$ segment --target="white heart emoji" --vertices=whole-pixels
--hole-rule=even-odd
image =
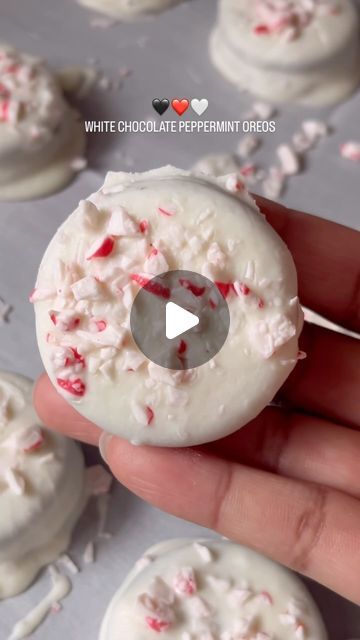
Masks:
[[[191,101],[191,106],[194,112],[199,116],[203,115],[203,114],[207,109],[209,105],[209,104],[208,100],[204,98],[202,99],[193,98]]]

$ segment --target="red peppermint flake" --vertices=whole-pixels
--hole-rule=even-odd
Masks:
[[[264,300],[260,299],[259,298],[258,307],[259,309],[263,309],[265,307],[265,303]]]
[[[219,291],[225,300],[229,295],[230,291],[232,287],[232,284],[230,283],[226,283],[218,281],[215,281],[216,286],[217,286]]]
[[[247,164],[249,165],[244,165],[240,170],[241,176],[242,174],[245,178],[254,174],[256,170],[254,165],[252,164]]]
[[[100,332],[104,331],[107,327],[107,322],[104,320],[93,320],[93,322],[98,332]]]
[[[158,210],[160,214],[167,217],[171,217],[175,215],[175,213],[173,212],[168,211],[161,207],[159,207]]]
[[[84,382],[79,378],[75,380],[71,380],[59,378],[57,378],[57,384],[64,390],[68,392],[68,393],[77,397],[81,397],[84,396],[86,389]]]
[[[191,292],[194,296],[199,297],[203,295],[205,293],[206,287],[200,287],[190,281],[191,280],[180,278],[179,281],[180,285]]]
[[[72,366],[76,364],[80,364],[84,369],[86,365],[84,357],[80,354],[78,352],[76,348],[77,347],[69,347],[73,354],[73,357],[67,358],[66,358],[64,366],[67,367]]]
[[[270,593],[266,591],[262,591],[260,595],[265,602],[270,605],[273,605],[273,598]]]
[[[153,409],[149,406],[146,406],[146,407],[147,425],[150,426],[153,421],[154,417],[154,413]]]
[[[246,296],[250,294],[250,289],[246,284],[242,283],[239,284],[239,289],[242,295]]]
[[[170,289],[171,288],[166,287],[155,281],[150,281],[144,286],[145,290],[157,296],[161,297],[165,299],[169,299],[171,294]]]
[[[148,257],[150,258],[153,257],[157,256],[159,252],[155,247],[153,247],[150,252]]]
[[[5,69],[5,73],[15,74],[19,69],[20,68],[19,64],[15,63],[14,63],[10,65]]]
[[[147,278],[139,274],[135,273],[131,273],[130,275],[130,279],[138,284],[142,287],[143,287],[149,282],[149,278]]]
[[[165,299],[169,299],[171,294],[170,288],[164,286],[160,283],[155,280],[150,280],[140,274],[130,273],[130,279],[137,283],[142,287],[148,292],[152,294]]]
[[[8,120],[9,102],[8,100],[5,100],[0,103],[0,120],[2,121],[6,121]]]
[[[95,258],[104,258],[109,256],[112,252],[115,244],[114,240],[112,236],[107,236],[102,239],[99,245],[93,245],[90,251],[91,251],[90,255],[87,255],[87,261]]]
[[[10,93],[6,86],[2,83],[0,81],[0,94],[4,97],[9,97],[10,95]]]
[[[60,323],[60,329],[65,332],[72,331],[78,327],[80,323],[80,317],[70,317],[68,318],[60,316],[59,320],[59,311],[49,311],[49,315],[52,322],[55,326]]]
[[[170,627],[170,623],[164,620],[160,620],[160,619],[148,616],[144,619],[149,628],[157,632],[160,632],[165,631]]]
[[[45,439],[42,431],[40,428],[34,430],[29,439],[29,442],[24,446],[23,451],[26,453],[32,452],[39,449],[43,444]]]
[[[139,225],[139,229],[141,233],[145,234],[148,230],[150,225],[149,226],[149,221],[146,219],[144,219],[140,221]]]
[[[267,25],[263,24],[259,24],[255,26],[253,30],[256,35],[267,35],[271,33],[271,31],[269,27]]]
[[[183,356],[186,352],[188,347],[187,342],[182,339],[180,342],[179,347],[178,345],[177,353],[179,357]]]

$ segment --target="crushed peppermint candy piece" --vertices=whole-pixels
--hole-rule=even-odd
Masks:
[[[159,618],[155,618],[150,616],[146,616],[145,619],[147,626],[151,629],[157,632],[167,631],[169,629],[170,625],[171,624],[167,621]]]
[[[43,289],[35,288],[31,293],[29,297],[29,302],[34,303],[41,301],[47,300],[51,298],[55,295],[55,291],[53,290],[47,289]]]
[[[291,598],[288,603],[287,608],[287,612],[296,617],[303,617],[307,610],[305,604],[294,598]]]
[[[237,607],[242,605],[254,596],[254,592],[248,588],[236,588],[231,591],[229,595],[229,601],[232,605]]]
[[[259,35],[273,35],[278,36],[284,34],[286,41],[298,38],[309,25],[320,16],[325,15],[334,15],[334,7],[336,6],[332,0],[323,0],[319,2],[314,2],[306,0],[298,0],[296,3],[291,0],[255,0],[255,15],[260,22],[256,23],[254,27],[254,32]]]
[[[257,102],[252,105],[250,114],[248,114],[250,118],[254,118],[262,120],[268,120],[275,115],[276,112],[274,106],[264,102]]]
[[[306,636],[306,630],[305,626],[301,623],[300,623],[296,626],[295,633],[295,637],[299,640],[304,640]]]
[[[241,618],[236,621],[234,630],[237,635],[237,637],[241,637],[243,638],[247,636],[250,632],[253,624],[253,619],[251,618]]]
[[[144,269],[145,273],[151,274],[153,276],[159,275],[168,271],[168,264],[165,257],[161,251],[157,249],[153,248],[145,261],[144,265]]]
[[[243,191],[245,188],[244,182],[240,180],[238,175],[237,174],[233,174],[228,176],[226,180],[225,185],[226,188],[229,192],[234,193],[241,191]]]
[[[142,234],[146,234],[148,232],[150,225],[148,220],[146,219],[144,219],[140,221],[139,226],[139,230]]]
[[[237,154],[243,158],[247,158],[253,154],[261,145],[261,139],[253,135],[250,134],[243,137],[239,143],[237,147]]]
[[[284,144],[277,147],[277,154],[279,158],[284,175],[290,176],[298,174],[300,170],[300,160],[297,154],[289,145]]]
[[[215,576],[211,575],[207,575],[206,580],[210,587],[215,591],[219,593],[224,593],[230,590],[231,584],[230,580],[219,578]]]
[[[30,427],[21,433],[19,439],[19,445],[25,453],[29,453],[37,450],[41,448],[45,440],[45,437],[42,429],[37,426],[33,426],[35,427]]]
[[[267,176],[263,182],[263,192],[265,196],[270,199],[276,199],[282,194],[285,187],[286,178],[284,172],[280,168],[275,166],[271,166],[268,171]]]
[[[76,312],[72,311],[62,310],[63,311],[50,310],[49,315],[52,322],[56,327],[60,331],[65,332],[74,331],[79,325],[81,320],[79,316]]]
[[[71,289],[76,300],[97,299],[101,297],[102,290],[101,285],[97,279],[89,275],[77,281],[71,285]]]
[[[211,550],[206,546],[198,542],[195,542],[193,546],[196,551],[197,552],[204,563],[211,563],[213,560],[213,554]]]
[[[360,162],[360,142],[353,141],[347,142],[341,145],[340,149],[341,155],[343,158],[351,160],[354,162]]]
[[[78,216],[80,221],[82,225],[85,229],[89,228],[90,229],[96,228],[98,224],[101,217],[100,212],[94,203],[89,200],[80,200],[78,208]]]
[[[78,397],[82,397],[85,395],[86,387],[85,383],[79,378],[73,380],[67,379],[57,378],[57,383],[59,387],[71,395]]]
[[[144,569],[148,567],[153,561],[152,557],[146,554],[140,558],[136,563],[135,565],[136,571],[140,572]]]
[[[83,553],[83,558],[84,564],[93,564],[95,560],[95,544],[92,540],[87,543]]]
[[[68,571],[74,575],[78,574],[80,570],[78,566],[76,564],[68,554],[63,554],[59,557],[58,562],[65,567]]]
[[[220,269],[224,269],[226,265],[226,256],[222,250],[217,242],[211,243],[207,252],[207,259],[210,264],[212,264]]]
[[[190,567],[185,567],[180,570],[175,576],[173,582],[173,586],[176,593],[181,596],[192,596],[197,590],[197,585],[194,570]]]
[[[101,465],[94,465],[86,468],[86,482],[88,491],[91,496],[97,496],[109,493],[111,488],[113,479],[110,473],[107,472],[105,468]]]
[[[296,327],[285,315],[277,314],[267,321],[261,321],[252,323],[248,328],[249,336],[253,347],[263,358],[268,359],[282,346],[288,342],[292,337],[296,335]]]
[[[104,236],[97,239],[89,249],[85,256],[87,260],[91,260],[97,258],[105,258],[109,256],[113,251],[115,244],[114,239],[110,236]]]
[[[16,469],[8,468],[4,474],[4,478],[9,488],[14,494],[19,496],[25,494],[25,485],[26,487],[25,479],[21,472]]]
[[[138,423],[144,426],[150,426],[154,419],[154,410],[150,406],[144,405],[139,402],[132,402],[132,412],[135,419]]]
[[[289,613],[281,613],[283,614],[279,614],[279,620],[282,625],[287,626],[291,626],[296,627],[297,623],[297,617]]]
[[[200,619],[207,618],[211,616],[211,611],[212,611],[210,606],[204,598],[199,596],[195,596],[188,600],[188,607],[192,616],[196,619]]]
[[[136,236],[138,233],[138,226],[128,213],[123,207],[120,206],[114,209],[113,209],[107,230],[108,234],[114,236]]]
[[[174,213],[176,212],[170,211],[162,207],[158,207],[158,212],[163,216],[168,217],[172,217],[176,214]]]
[[[75,171],[79,172],[83,170],[87,167],[88,163],[86,158],[82,157],[77,157],[73,159],[72,159],[70,163],[71,168]]]

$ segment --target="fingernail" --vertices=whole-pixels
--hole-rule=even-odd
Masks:
[[[107,453],[111,439],[112,441],[113,435],[103,431],[100,436],[98,444],[101,457],[107,464],[108,462],[107,457]]]

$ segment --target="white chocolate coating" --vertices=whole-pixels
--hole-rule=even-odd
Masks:
[[[298,336],[302,328],[303,316],[297,296],[297,279],[294,264],[288,249],[260,213],[236,176],[217,178],[198,176],[168,166],[143,174],[109,173],[102,189],[84,201],[59,229],[44,255],[31,299],[35,305],[38,344],[45,367],[57,391],[83,415],[106,430],[134,442],[165,446],[186,446],[214,440],[235,431],[257,415],[272,399],[296,364],[298,353]],[[225,286],[231,321],[229,337],[214,360],[193,370],[171,371],[148,361],[135,344],[128,324],[132,303],[139,289],[138,278],[150,279],[157,274],[176,269],[200,273]]]
[[[312,4],[301,0],[253,0],[220,0],[218,20],[210,39],[210,53],[213,63],[223,75],[241,89],[245,89],[264,99],[279,102],[299,102],[304,104],[325,105],[341,101],[355,90],[360,80],[360,49],[358,13],[350,0],[316,0]]]
[[[117,640],[119,635],[127,640],[147,640],[158,636],[166,640],[240,640],[247,639],[268,640],[272,638],[279,640],[326,640],[327,634],[319,612],[309,593],[296,575],[254,551],[227,541],[174,540],[158,544],[149,550],[128,577],[113,599],[106,613],[101,629],[99,640]]]
[[[20,620],[16,623],[8,640],[21,640],[30,636],[40,625],[51,611],[54,605],[59,603],[70,593],[72,586],[70,579],[66,576],[60,573],[55,566],[50,565],[49,570],[51,576],[52,586],[48,594],[42,598],[40,602]]]
[[[144,14],[159,12],[164,10],[173,5],[178,4],[181,0],[79,0],[80,4],[115,18],[122,20],[132,20]]]
[[[32,406],[32,383],[21,376],[0,372],[0,587],[0,600],[17,594],[29,586],[41,568],[55,560],[69,545],[71,533],[84,506],[86,498],[84,464],[80,448],[73,442],[59,435],[47,431],[41,426]]]
[[[43,61],[1,44],[0,49],[0,200],[22,200],[40,197],[53,193],[65,186],[72,178],[75,172],[72,162],[83,154],[85,146],[85,136],[83,126],[77,113],[68,106],[57,81]]]

